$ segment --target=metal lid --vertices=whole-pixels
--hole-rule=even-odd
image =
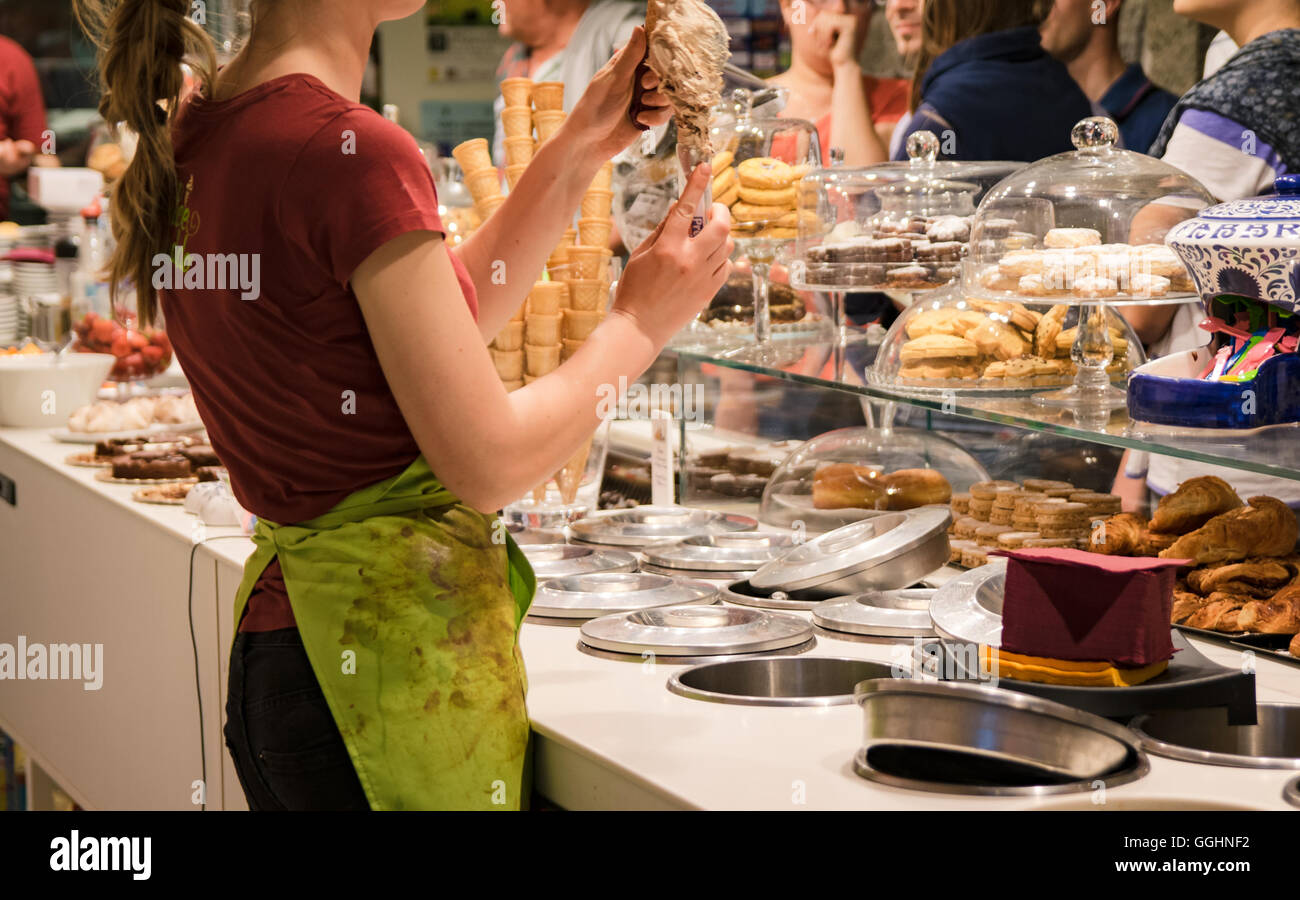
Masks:
[[[831,630],[866,635],[892,637],[931,636],[935,634],[929,612],[930,602],[936,591],[932,589],[903,589],[890,591],[874,591],[828,600],[813,607],[812,616],[816,624]]]
[[[1283,799],[1293,806],[1300,808],[1300,778],[1296,778],[1287,783],[1283,791]]]
[[[641,506],[630,509],[596,512],[569,525],[573,540],[606,545],[627,546],[642,546],[678,542],[693,536],[734,532],[755,531],[758,522],[750,517],[714,511],[682,507]]]
[[[1119,769],[1141,753],[1138,737],[1129,729],[1096,715],[1035,696],[991,686],[897,678],[862,681],[855,689],[855,699],[865,712],[864,750],[879,746],[912,747],[946,751],[977,759],[992,760],[1034,770],[1052,776],[1077,779],[1099,778]]]
[[[743,578],[726,585],[722,590],[722,599],[728,602],[744,606],[760,608],[809,610],[821,603],[834,598],[834,592],[822,590],[816,588],[802,591],[787,591],[779,589],[758,589],[753,587],[747,578]]]
[[[618,550],[601,550],[590,547],[551,543],[520,546],[539,582],[551,579],[598,572],[634,572],[637,567],[636,558],[629,552]]]
[[[634,610],[695,603],[715,603],[718,596],[717,589],[708,584],[680,580],[661,575],[626,572],[600,572],[557,578],[541,583],[529,611],[529,615],[556,618],[590,618]]]
[[[951,521],[951,512],[944,508],[924,507],[918,509],[868,518],[820,535],[760,568],[750,580],[755,588],[803,589],[830,582],[880,566],[920,548],[936,536],[944,533]]]
[[[666,569],[683,569],[695,571],[732,572],[751,571],[770,561],[780,553],[794,546],[794,539],[790,535],[754,532],[738,532],[695,536],[675,544],[658,546],[644,552],[645,562]]]
[[[696,656],[761,652],[787,648],[807,642],[812,635],[811,624],[793,615],[719,605],[715,606],[683,606],[649,609],[618,615],[607,616],[585,623],[581,629],[581,640],[588,645],[604,650],[632,654],[650,653],[667,656]]]
[[[1005,557],[994,557],[988,564],[969,571],[947,582],[937,590],[930,604],[930,617],[936,631],[943,636],[959,642],[981,644],[996,648],[1000,647],[1002,626],[1002,609],[1007,561]]]

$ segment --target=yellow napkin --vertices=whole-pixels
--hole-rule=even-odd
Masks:
[[[1168,660],[1137,668],[1121,668],[1104,661],[1073,661],[1024,655],[985,646],[980,647],[984,671],[996,672],[998,676],[1015,680],[1051,684],[1098,687],[1124,687],[1144,683],[1165,671],[1169,664]]]

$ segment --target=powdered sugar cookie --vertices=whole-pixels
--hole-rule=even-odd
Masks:
[[[1094,229],[1082,228],[1056,228],[1047,232],[1044,238],[1044,246],[1051,248],[1075,248],[1101,244],[1101,234]]]

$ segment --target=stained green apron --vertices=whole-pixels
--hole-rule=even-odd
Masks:
[[[422,456],[399,475],[356,492],[321,517],[287,526],[259,520],[253,538],[257,549],[247,562],[234,607],[237,624],[258,577],[277,556],[304,646],[372,809],[516,810],[527,804],[529,727],[525,706],[526,678],[517,639],[520,624],[534,593],[535,579],[525,557],[499,522],[460,503],[437,479]]]

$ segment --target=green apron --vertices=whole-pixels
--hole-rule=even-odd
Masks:
[[[257,549],[247,562],[235,605],[236,624],[264,567],[278,556],[303,645],[373,809],[517,810],[526,806],[529,728],[525,704],[526,678],[518,643],[518,629],[534,593],[535,579],[525,557],[498,522],[462,504],[436,479],[422,455],[399,475],[355,492],[321,517],[287,526],[259,519],[253,537]]]

